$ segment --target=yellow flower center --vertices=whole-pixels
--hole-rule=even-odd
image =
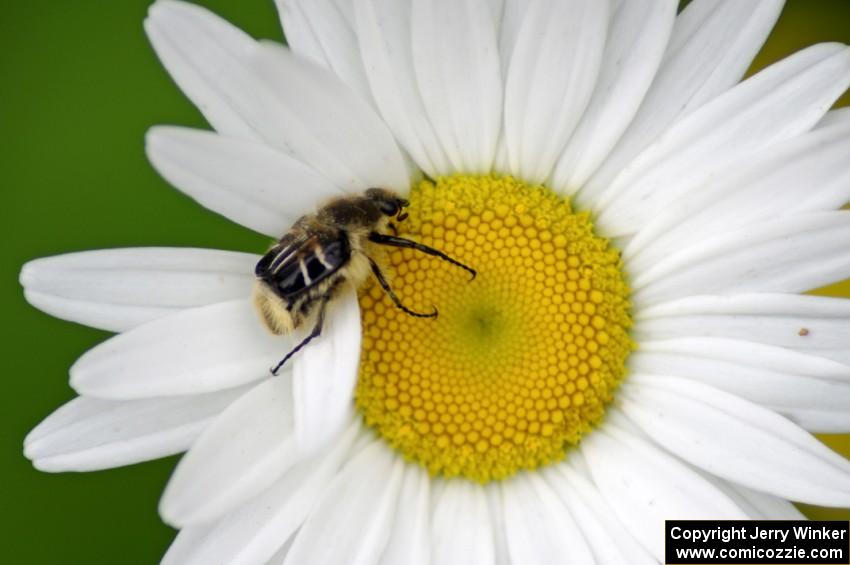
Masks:
[[[399,226],[405,236],[441,250],[477,270],[479,276],[471,282],[465,271],[432,257],[410,250],[389,250],[385,270],[396,293],[408,308],[428,313],[435,305],[439,311],[438,319],[413,318],[395,307],[374,279],[362,287],[359,299],[363,314],[363,342],[356,404],[368,424],[409,460],[419,462],[433,474],[464,477],[481,482],[505,478],[522,469],[533,469],[558,460],[599,422],[625,372],[624,362],[631,349],[628,293],[618,252],[605,239],[595,235],[589,213],[574,213],[569,202],[542,186],[528,186],[510,177],[453,176],[419,183],[410,193],[409,219]]]

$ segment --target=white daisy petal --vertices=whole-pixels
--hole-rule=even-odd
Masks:
[[[586,540],[574,518],[553,489],[539,476],[533,473],[522,473],[502,485],[502,496],[504,508],[505,533],[512,563],[527,565],[546,565],[559,562],[574,563],[593,563],[594,559]]]
[[[528,11],[528,0],[499,0],[495,3],[499,35],[498,41],[501,76],[505,81],[521,25]],[[492,171],[499,174],[510,174],[510,168],[506,140],[503,131],[497,142],[495,158]]]
[[[355,0],[355,9],[358,40],[369,83],[380,113],[398,140],[420,168],[433,178],[450,171],[450,163],[427,116],[414,71],[411,37],[411,7],[409,1],[387,0]]]
[[[370,565],[377,563],[394,527],[393,521],[405,463],[380,442],[373,442],[360,452],[336,477],[326,491],[315,509],[301,528],[285,561],[286,565],[336,565],[342,563],[353,565]]]
[[[247,300],[237,300],[183,311],[148,323],[109,339],[85,353],[71,368],[71,385],[80,394],[104,398],[127,399],[203,393],[234,387],[269,376],[269,367],[291,348],[291,338],[269,335],[258,320],[258,315]]]
[[[569,458],[568,463],[573,470],[581,476],[592,482],[592,479],[589,466],[584,456],[581,451],[577,450],[571,453]],[[614,412],[615,424],[626,430],[630,430],[629,426],[635,427],[625,418],[626,417]],[[624,426],[619,422],[625,422],[625,426]]]
[[[493,164],[502,120],[502,84],[495,21],[488,16],[491,8],[487,0],[413,0],[411,12],[411,38],[414,69],[425,109],[443,148],[451,160],[454,171],[483,174],[489,172]]]
[[[620,3],[612,13],[600,74],[590,102],[578,126],[566,146],[548,186],[570,195],[581,187],[608,154],[633,118],[658,69],[674,23],[677,4],[676,0],[633,0]]]
[[[802,428],[812,433],[835,434],[845,434],[850,432],[850,412],[847,411],[846,406],[839,409],[796,409],[792,411],[782,411],[786,416]]]
[[[239,565],[262,564],[269,560],[282,545],[303,523],[343,462],[360,427],[358,423],[351,426],[329,452],[298,464],[286,472],[269,488],[233,512],[229,513],[211,527],[207,525],[192,526],[181,531],[180,536],[199,530],[203,532],[201,539],[195,541],[191,550],[175,551],[173,558],[171,548],[163,561],[163,565],[205,565],[210,563]]]
[[[276,553],[267,561],[265,565],[283,565],[286,557],[295,539],[295,535],[292,535]]]
[[[657,442],[681,458],[714,474],[745,486],[788,499],[830,506],[850,506],[850,463],[785,418],[735,396],[702,384],[675,378],[632,374],[622,389],[622,411]]]
[[[608,0],[543,0],[530,4],[520,27],[505,80],[504,115],[504,131],[511,173],[530,183],[543,182],[551,173],[555,163],[588,104],[599,73],[608,25]]]
[[[207,524],[203,524],[184,528],[180,530],[174,539],[160,562],[160,565],[183,565],[187,563],[194,551],[203,544],[210,532],[214,529],[215,522]]]
[[[209,563],[241,565],[255,564],[260,565],[266,563],[278,565],[282,562],[289,548],[294,536],[285,539],[281,536],[275,535],[275,545],[278,549],[272,553],[271,557],[265,561],[241,561],[235,562],[229,561],[228,552],[239,548],[232,548],[227,544],[228,540],[220,540],[224,543],[216,544],[225,552],[222,556],[216,555],[214,561],[198,561],[196,556],[207,553],[206,549],[213,540],[211,536],[226,519],[216,522],[186,527],[180,530],[160,562],[160,565],[184,565],[202,563]]]
[[[432,563],[443,565],[491,565],[495,563],[492,520],[485,491],[478,485],[466,480],[452,480],[444,483],[442,492],[436,496],[431,521],[431,537]]]
[[[375,186],[401,189],[407,187],[409,176],[404,160],[390,133],[366,102],[329,71],[278,46],[267,42],[259,43],[203,8],[171,0],[160,0],[151,7],[146,27],[154,47],[175,80],[220,133],[237,137],[261,140],[311,166],[340,188],[356,191]],[[220,119],[222,112],[226,117],[223,124]]]
[[[181,248],[126,248],[72,253],[29,261],[21,270],[20,281],[27,299],[32,305],[56,317],[111,331],[123,331],[183,309],[244,297],[253,285],[253,266],[259,258],[251,254],[203,249]]]
[[[491,483],[484,488],[487,499],[489,514],[492,522],[494,553],[494,560],[493,565],[511,565],[510,552],[507,543],[506,528],[504,514],[502,511],[503,505],[500,485],[497,483]]]
[[[25,289],[23,295],[29,304],[53,317],[112,332],[121,332],[155,319],[174,313],[176,309],[151,306],[120,305],[72,299]]]
[[[501,175],[511,175],[507,147],[504,135],[501,135],[499,139],[497,146],[495,159],[493,167],[493,173]]]
[[[838,423],[834,416],[845,415],[843,421],[850,425],[850,415],[846,409],[850,404],[850,367],[831,360],[778,347],[751,342],[708,337],[698,337],[656,341],[642,340],[640,350],[634,353],[629,362],[630,370],[639,373],[668,375],[698,381],[777,411],[810,431],[829,432]],[[817,418],[820,413],[826,418],[821,427]],[[805,425],[798,417],[798,413],[804,417]]]
[[[271,88],[283,101],[287,110],[287,121],[280,125],[292,131],[283,141],[285,149],[291,150],[296,157],[326,175],[340,187],[353,191],[361,191],[374,186],[404,190],[408,189],[410,176],[405,160],[390,131],[371,107],[336,78],[323,69],[292,55],[287,49],[272,43],[262,43],[255,62],[261,75],[268,77]]]
[[[832,126],[845,127],[850,121],[850,107],[845,107],[841,108],[838,108],[828,111],[818,123],[816,127],[821,128],[834,127]]]
[[[600,193],[610,185],[616,175],[637,155],[678,119],[689,114],[739,81],[769,34],[781,11],[785,0],[758,0],[743,2],[735,0],[696,0],[691,2],[676,20],[670,40],[660,68],[635,117],[610,155],[578,196],[583,205],[592,205]]]
[[[293,437],[291,383],[283,377],[270,379],[256,386],[227,409],[204,432],[193,447],[179,463],[166,488],[160,503],[160,513],[167,523],[177,526],[185,526],[208,522],[235,508],[272,485],[284,472],[303,459],[303,454],[299,453]]]
[[[663,523],[669,519],[747,519],[746,514],[730,499],[698,473],[678,459],[665,453],[638,436],[620,429],[607,422],[605,426],[584,438],[580,448],[588,463],[593,480],[624,526],[644,548],[657,559],[663,561]],[[609,408],[609,415],[616,411]]]
[[[366,100],[371,100],[371,93],[360,54],[355,30],[353,4],[352,0],[276,0],[287,43],[295,53],[306,57],[331,70]]]
[[[708,336],[725,337],[779,346],[834,360],[850,366],[846,345],[850,337],[850,300],[837,298],[764,293],[723,296],[693,296],[648,307],[637,312],[636,335],[638,339],[664,339],[693,336]]]
[[[777,497],[754,490],[732,483],[727,482],[728,488],[737,494],[739,498],[745,500],[758,514],[757,518],[772,520],[803,520],[807,519],[792,503],[783,498]]]
[[[240,113],[239,100],[252,100],[251,89],[258,85],[258,79],[249,77],[236,63],[234,54],[244,50],[251,40],[245,33],[221,20],[204,9],[188,3],[160,0],[151,6],[144,27],[150,41],[164,67],[185,94],[203,114],[211,125],[220,133],[250,139],[262,139],[257,125],[262,123]],[[211,29],[209,34],[199,30],[199,26],[181,25],[180,18],[174,18],[174,12],[204,21]]]
[[[727,496],[753,520],[774,520],[779,519],[802,520],[808,519],[798,511],[791,502],[767,494],[752,490],[737,484],[725,480],[705,472],[699,472],[703,477],[714,485]]]
[[[801,51],[767,68],[688,116],[676,124],[621,172],[595,203],[599,211],[598,224],[609,236],[621,236],[633,233],[673,200],[695,189],[715,172],[734,162],[742,162],[767,147],[811,129],[850,83],[850,49],[838,44],[820,44]]]
[[[739,380],[758,380],[764,375],[783,383],[783,376],[793,376],[804,380],[810,379],[808,386],[816,387],[816,379],[825,383],[843,384],[850,381],[850,367],[837,362],[786,348],[746,341],[717,337],[682,337],[662,340],[642,339],[640,348],[630,360],[630,367],[637,369],[654,368],[675,369],[685,367],[676,362],[687,358],[698,364],[702,360],[717,362],[714,370],[733,371],[732,366],[737,366]],[[765,401],[772,399],[776,400],[787,394],[783,391],[763,391],[759,393]],[[759,388],[749,383],[741,383],[739,391]],[[722,382],[726,379],[719,376],[715,382]],[[693,378],[701,371],[696,371],[694,375],[682,377]],[[790,382],[785,382],[785,386],[791,386]],[[695,364],[693,370],[700,368]],[[814,398],[819,396],[813,392]]]
[[[311,452],[321,448],[338,434],[350,418],[354,410],[353,396],[358,374],[361,337],[360,311],[356,293],[352,289],[329,305],[322,336],[317,338],[300,352],[293,360],[293,392],[295,399],[294,423],[296,440],[302,451]]]
[[[212,132],[187,128],[153,127],[146,136],[146,150],[148,158],[161,175],[173,185],[207,208],[256,231],[279,239],[299,217],[315,208],[316,203],[344,193],[326,178],[311,168],[290,156],[258,142],[219,135]]]
[[[503,0],[499,6],[499,43],[500,65],[502,76],[506,77],[520,28],[528,10],[528,0]]]
[[[404,474],[401,485],[391,533],[379,563],[383,565],[428,565],[430,561],[430,489],[431,480],[427,472],[421,466],[406,464],[403,471]]]
[[[132,464],[171,455],[187,450],[209,422],[244,392],[244,387],[205,395],[171,398],[161,398],[127,401],[104,400],[79,396],[58,409],[28,434],[24,443],[24,452],[37,469],[50,472],[98,470]]]
[[[845,348],[850,339],[850,300],[826,297],[786,294],[760,293],[724,296],[708,295],[696,295],[651,306],[636,312],[638,338],[659,339],[694,336],[708,336],[725,337],[770,344],[804,351],[815,354],[820,351]]]
[[[850,213],[837,211],[802,214],[787,218],[778,218],[723,232],[695,245],[672,254],[635,276],[633,283],[635,304],[647,305],[702,293],[801,292],[850,277]]]
[[[543,471],[543,476],[560,497],[564,505],[568,507],[592,552],[596,562],[608,565],[651,565],[657,563],[626,531],[617,519],[612,510],[600,495],[596,488],[585,476],[568,465],[563,464]]]
[[[676,250],[696,243],[718,232],[717,219],[723,217],[726,230],[758,221],[813,211],[835,210],[850,200],[850,170],[846,165],[850,158],[850,120],[814,130],[768,149],[748,160],[717,175],[699,191],[693,191],[686,197],[670,203],[630,240],[623,253],[633,271],[643,270]]]
[[[703,473],[704,477],[713,484],[734,502],[751,520],[757,520],[768,519],[746,499],[741,496],[737,491],[731,489],[731,483],[713,476],[707,473]]]

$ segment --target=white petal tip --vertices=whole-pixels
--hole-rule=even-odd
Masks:
[[[145,146],[155,145],[167,141],[168,138],[179,135],[183,132],[195,132],[199,130],[193,130],[193,129],[175,125],[160,124],[149,127],[145,134]],[[213,133],[202,130],[207,133]]]
[[[42,447],[44,439],[49,436],[50,431],[45,431],[45,422],[43,421],[29,432],[24,439],[23,444],[23,453],[25,457],[35,463],[36,459],[42,458],[47,454]]]
[[[24,441],[23,448],[23,455],[35,465],[36,459],[38,455],[38,451],[36,441],[31,438],[32,432],[28,434]]]
[[[123,396],[121,388],[115,389],[118,392],[105,390],[98,375],[85,368],[87,354],[85,354],[75,361],[69,369],[69,386],[80,396],[87,396],[97,398],[120,400],[126,400],[134,397],[132,395]]]
[[[149,16],[153,16],[156,14],[163,14],[167,11],[172,10],[181,10],[190,11],[197,8],[191,3],[177,0],[157,0],[149,6],[148,12]]]
[[[144,148],[147,159],[157,168],[162,154],[166,150],[168,141],[169,134],[178,128],[171,126],[156,125],[149,128],[145,134],[144,141]]]
[[[69,383],[72,389],[80,396],[86,396],[87,383],[86,374],[85,372],[81,372],[78,368],[80,362],[80,358],[69,368]],[[89,396],[97,396],[96,394],[92,394]]]
[[[188,520],[184,520],[185,516],[181,516],[180,508],[175,508],[175,505],[171,501],[167,499],[167,492],[162,498],[158,506],[158,513],[165,524],[178,529],[183,527],[188,524]]]
[[[147,148],[158,140],[162,132],[162,130],[167,128],[168,126],[156,125],[149,128],[145,133],[144,142],[145,140],[145,147]]]
[[[73,458],[60,454],[52,454],[44,449],[37,448],[24,451],[24,455],[31,461],[33,468],[41,472],[48,473],[83,472],[104,469],[108,467],[103,467],[85,466]]]
[[[22,270],[21,277],[21,283],[24,287],[23,295],[26,302],[33,307],[43,311],[43,294],[29,289],[27,284],[31,284],[32,279],[30,274],[25,275]],[[28,282],[23,281],[24,276],[28,276]]]
[[[209,499],[201,502],[197,497],[187,496],[185,484],[174,485],[173,475],[171,480],[167,485],[158,505],[158,512],[163,522],[172,527],[179,529],[213,522],[222,516],[226,511],[234,509],[222,507],[218,500],[211,500],[220,493],[208,491]]]
[[[26,288],[36,276],[38,266],[37,265],[39,259],[35,259],[24,264],[21,269],[18,280],[22,287]]]
[[[47,456],[32,460],[33,467],[40,472],[49,473],[88,472],[102,470],[112,468],[108,465],[99,465],[87,464],[74,458],[61,455],[55,456]]]
[[[18,278],[19,282],[24,289],[34,286],[46,278],[50,278],[55,275],[57,271],[62,271],[61,263],[57,266],[56,260],[62,261],[62,255],[35,258],[22,265]]]
[[[52,473],[57,473],[67,471],[66,469],[58,468],[51,464],[49,460],[35,459],[31,459],[32,464],[35,469],[41,472]]]
[[[194,508],[184,503],[184,498],[177,495],[180,494],[179,489],[171,488],[173,481],[166,485],[166,487],[158,505],[158,512],[163,522],[172,527],[179,529],[193,525],[211,521],[211,518],[205,516],[202,508]]]

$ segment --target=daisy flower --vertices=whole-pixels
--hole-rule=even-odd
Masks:
[[[850,431],[850,301],[800,294],[850,275],[850,215],[840,209],[850,198],[850,112],[828,110],[850,83],[850,49],[837,43],[811,46],[739,82],[781,12],[782,1],[694,0],[677,16],[674,0],[279,0],[288,47],[255,40],[202,8],[173,0],[157,0],[144,26],[164,66],[215,131],[155,126],[146,137],[149,160],[166,179],[205,207],[274,239],[328,198],[382,186],[402,193],[412,203],[401,233],[453,255],[479,272],[474,282],[448,264],[401,249],[385,253],[394,289],[414,309],[440,308],[436,321],[406,316],[372,280],[332,302],[323,333],[272,378],[268,371],[303,335],[269,336],[250,302],[257,254],[200,249],[112,249],[35,260],[24,267],[20,277],[30,304],[58,317],[117,332],[73,364],[70,383],[80,396],[48,417],[26,438],[25,453],[43,471],[83,471],[125,465],[185,451],[159,504],[163,520],[180,529],[164,563],[405,564],[659,563],[665,519],[801,518],[791,501],[850,507],[850,464],[809,433]]]

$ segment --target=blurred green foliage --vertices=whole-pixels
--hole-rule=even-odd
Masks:
[[[78,0],[74,2],[5,2],[0,20],[0,121],[0,170],[2,174],[0,297],[5,323],[1,325],[5,382],[0,409],[0,496],[2,531],[0,561],[11,564],[82,563],[138,564],[158,562],[174,534],[157,518],[156,503],[176,458],[97,473],[52,475],[36,472],[21,454],[21,443],[28,430],[74,394],[67,384],[67,368],[82,352],[106,338],[108,334],[52,319],[25,305],[17,281],[19,266],[31,258],[83,249],[142,245],[192,246],[255,251],[263,249],[266,239],[205,211],[165,184],[148,165],[143,154],[143,134],[152,124],[171,123],[205,127],[203,119],[170,81],[145,39],[141,26],[149,0]],[[768,44],[756,62],[757,68],[810,44],[826,40],[850,42],[850,3],[846,0],[791,0]],[[204,0],[200,2],[257,37],[282,39],[272,0]],[[827,438],[832,446],[850,455],[850,438]],[[812,515],[850,518],[848,511],[816,511]],[[829,289],[849,295],[847,285]]]

